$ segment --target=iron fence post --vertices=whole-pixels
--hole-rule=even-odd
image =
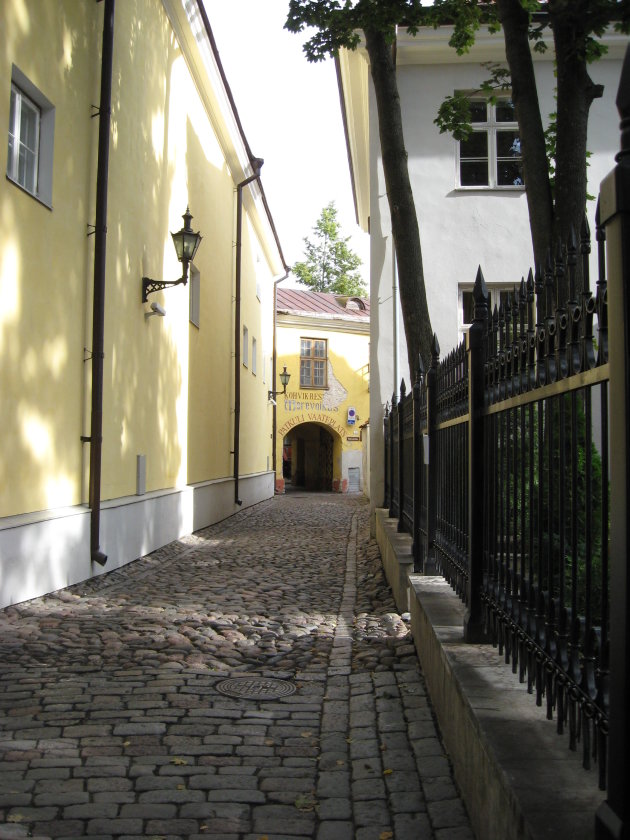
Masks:
[[[406,386],[403,378],[400,387],[400,397],[398,405],[398,498],[399,502],[398,507],[398,518],[397,531],[402,532],[405,530],[404,525],[403,513],[404,507],[404,484],[405,460],[404,421],[404,411],[406,395]]]
[[[488,313],[488,293],[482,272],[479,266],[473,291],[474,307],[474,319],[467,335],[467,354],[469,391],[468,396],[468,512],[468,576],[467,607],[464,623],[464,637],[466,642],[476,643],[488,640],[484,628],[482,605],[484,518],[485,493],[483,489],[484,473],[484,436],[482,411],[484,406],[484,361],[483,345]]]
[[[389,444],[390,433],[389,406],[387,403],[385,407],[383,426],[384,430],[384,493],[383,508],[389,508],[391,499],[389,481],[390,476],[389,471]]]
[[[428,483],[427,496],[427,550],[423,572],[431,576],[436,573],[436,552],[435,543],[437,520],[437,472],[438,468],[437,457],[437,375],[440,351],[437,335],[434,334],[432,345],[431,363],[427,376],[427,419],[429,442]]]
[[[414,561],[414,571],[418,572],[423,570],[423,559],[422,542],[420,533],[421,527],[421,510],[423,493],[424,459],[422,436],[421,411],[421,391],[423,386],[424,368],[422,357],[419,355],[419,363],[412,391],[413,405],[413,537],[412,550]]]
[[[389,491],[389,517],[392,518],[395,516],[394,493],[394,460],[396,454],[394,443],[394,428],[397,421],[397,400],[395,392],[392,396],[390,414],[389,433],[390,437],[389,446],[389,466],[390,470]]]
[[[610,376],[610,448],[611,452],[610,509],[610,684],[609,704],[610,714],[608,796],[596,812],[595,833],[597,840],[625,840],[630,837],[630,674],[630,567],[627,560],[630,547],[630,518],[627,513],[630,502],[630,47],[626,53],[617,100],[617,105],[621,118],[621,150],[617,156],[617,165],[602,183],[600,197],[600,218],[606,232],[608,275],[607,279]]]

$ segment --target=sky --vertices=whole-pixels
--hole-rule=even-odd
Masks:
[[[304,237],[312,237],[312,230],[323,208],[331,201],[335,201],[342,236],[351,238],[348,246],[364,261],[360,271],[369,287],[369,237],[361,231],[356,222],[335,68],[332,58],[316,64],[308,63],[301,48],[308,34],[293,34],[283,29],[289,0],[203,0],[220,56],[249,145],[254,155],[263,158],[262,182],[286,262],[290,265],[304,257]],[[285,286],[298,285],[287,279]]]

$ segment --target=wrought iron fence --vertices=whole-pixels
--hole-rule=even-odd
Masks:
[[[578,240],[574,234],[550,256],[544,269],[523,279],[492,313],[481,268],[474,287],[475,318],[464,342],[442,361],[436,336],[430,369],[425,373],[420,364],[412,392],[407,395],[404,381],[386,414],[386,506],[412,536],[416,572],[443,574],[467,605],[464,637],[469,641],[490,640],[574,750],[580,748],[585,769],[597,760],[599,785],[610,793],[597,818],[598,838],[622,836],[612,824],[628,826],[629,743],[628,592],[630,416],[630,358],[630,99],[618,164],[602,197],[603,219],[597,211],[598,276],[593,290],[589,278],[590,233],[585,221]],[[616,236],[612,250],[615,276],[616,356],[609,352],[609,293],[605,254],[607,226]],[[619,471],[611,490],[609,470],[611,454]],[[609,544],[618,546],[616,565],[609,556]],[[630,63],[627,59],[625,73],[630,89]],[[618,373],[610,387],[612,365]]]

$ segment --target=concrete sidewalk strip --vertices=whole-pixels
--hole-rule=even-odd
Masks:
[[[382,573],[378,548],[369,533],[369,506],[363,497],[326,494],[289,494],[272,498],[121,568],[57,593],[0,610],[0,840],[31,838],[220,838],[224,840],[423,840],[474,840],[433,716],[406,617],[398,613]]]

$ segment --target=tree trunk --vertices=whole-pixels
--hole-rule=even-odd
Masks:
[[[408,158],[404,143],[400,100],[395,69],[390,47],[387,43],[384,34],[375,30],[365,29],[366,47],[370,62],[377,107],[383,168],[390,211],[393,236],[398,267],[398,275],[401,305],[407,342],[407,352],[411,377],[418,366],[418,356],[422,355],[425,371],[430,367],[432,334],[425,288],[419,230],[407,163]]]
[[[578,237],[586,207],[587,167],[587,130],[589,112],[592,100],[602,95],[603,86],[595,85],[588,74],[585,58],[580,53],[581,27],[579,11],[572,15],[564,2],[549,3],[550,21],[554,36],[557,70],[557,127],[555,193],[555,219],[554,236],[562,242],[566,242],[572,228]],[[583,279],[580,275],[577,279],[580,293],[583,283]],[[558,290],[560,301],[567,290]]]
[[[546,255],[552,241],[554,212],[543,125],[538,98],[532,57],[528,37],[529,17],[519,0],[497,0],[498,16],[503,29],[507,59],[512,81],[512,95],[519,127],[525,184],[534,256],[534,268],[544,266]]]

